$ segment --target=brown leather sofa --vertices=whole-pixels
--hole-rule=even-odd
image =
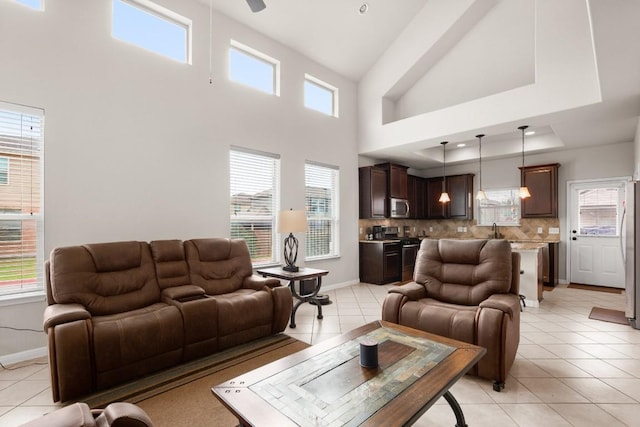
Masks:
[[[115,242],[56,248],[52,252],[46,266],[47,299],[49,304],[44,313],[44,328],[47,333],[53,397],[54,401],[65,401],[79,397],[258,338],[281,332],[285,329],[292,306],[291,292],[276,279],[266,279],[253,274],[249,252],[245,240],[213,239],[173,240],[147,242]]]
[[[21,427],[153,427],[153,424],[146,413],[140,408],[134,404],[123,402],[116,402],[109,405],[103,410],[91,410],[87,404],[82,402],[77,402],[42,416],[20,426]]]
[[[515,357],[519,343],[520,321],[519,291],[520,263],[519,254],[511,251],[510,243],[505,240],[482,240],[424,239],[421,244],[415,266],[413,282],[390,289],[383,306],[381,319],[484,347],[488,351],[469,373],[494,381],[493,387],[497,392],[502,389]]]

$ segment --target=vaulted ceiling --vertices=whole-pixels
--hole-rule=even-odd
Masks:
[[[245,1],[236,0],[211,0],[215,9],[359,83],[359,151],[364,156],[401,162],[421,170],[441,163],[440,140],[467,143],[467,147],[447,154],[447,162],[465,162],[477,158],[476,134],[484,132],[483,157],[516,156],[520,149],[519,125],[528,124],[537,133],[527,139],[528,153],[633,141],[640,114],[640,37],[637,30],[640,19],[640,1],[616,0],[395,0],[264,0],[267,6],[262,12],[252,13]],[[359,9],[366,3],[368,7],[363,15]]]

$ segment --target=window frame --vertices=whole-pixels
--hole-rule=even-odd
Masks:
[[[313,76],[309,74],[305,73],[304,80],[305,85],[304,96],[304,104],[305,108],[315,111],[319,112],[325,115],[338,118],[339,116],[339,89],[336,87]],[[331,113],[326,113],[325,111],[315,108],[311,106],[307,105],[307,92],[306,87],[307,83],[325,91],[329,92],[331,95]]]
[[[44,0],[37,0],[38,4],[38,6],[37,7],[31,4],[31,3],[24,0],[14,0],[14,2],[26,7],[31,8],[29,9],[40,11],[44,11]]]
[[[310,261],[341,257],[340,246],[340,168],[337,166],[329,165],[313,161],[305,160],[305,209],[307,217],[308,227],[306,234],[305,261]],[[316,204],[316,199],[310,197],[308,181],[310,180],[309,167],[314,168],[323,169],[329,174],[334,174],[329,178],[332,182],[332,188],[329,189],[330,195],[330,199],[324,199],[323,203],[331,210],[325,215],[311,215],[311,207]],[[310,249],[321,245],[312,245],[313,237],[311,236],[312,230],[312,225],[314,221],[329,221],[331,229],[327,244],[329,252],[318,255],[309,255]]]
[[[484,190],[487,196],[486,200],[481,200],[477,201],[477,226],[492,226],[494,222],[498,226],[520,226],[522,221],[522,205],[521,200],[518,196],[519,187],[504,187],[502,188],[493,188]],[[510,191],[516,202],[517,211],[514,216],[515,221],[513,222],[493,221],[489,223],[487,222],[482,222],[483,216],[481,212],[483,207],[487,200],[490,200],[490,193],[501,191],[499,192]],[[513,205],[500,205],[502,207],[515,206]]]
[[[233,82],[237,83],[255,90],[259,92],[271,95],[280,96],[280,61],[266,54],[231,38],[228,53],[228,65],[227,69],[228,75],[228,79]],[[252,59],[267,65],[271,67],[273,71],[272,79],[272,90],[268,91],[264,90],[249,82],[237,79],[232,76],[232,51],[234,50]]]
[[[185,17],[171,10],[149,0],[112,0],[112,11],[111,36],[116,39],[126,43],[181,63],[192,65],[192,49],[193,45],[192,40],[192,20]],[[143,12],[181,28],[185,29],[185,59],[183,60],[170,56],[165,53],[137,43],[131,40],[127,40],[114,35],[115,11],[115,6],[116,2],[122,3],[126,4]]]
[[[0,221],[15,225],[16,222],[20,222],[20,239],[5,239],[0,245],[0,263],[14,259],[12,266],[2,265],[0,281],[0,306],[17,302],[28,302],[44,294],[44,172],[44,110],[0,101],[0,111],[6,112],[0,116],[0,145],[9,159],[7,169],[18,168],[18,171],[8,172],[13,177],[6,186],[1,187],[4,194],[0,194],[3,203],[0,207]],[[19,203],[12,202],[12,191],[23,191],[24,187],[31,189],[29,198],[21,198]],[[21,270],[13,271],[7,268],[16,268],[13,264],[19,265]],[[20,278],[4,279],[12,274]],[[29,165],[28,176],[24,169],[25,165]],[[34,172],[33,165],[38,165]]]
[[[280,262],[280,248],[277,231],[277,216],[280,209],[280,155],[236,146],[231,146],[229,150],[229,223],[230,227],[229,234],[231,238],[242,238],[242,236],[234,235],[234,225],[243,222],[251,222],[252,224],[256,222],[265,223],[270,222],[271,227],[270,240],[271,238],[270,251],[270,259],[257,260],[252,256],[251,261],[254,268],[274,265]],[[233,181],[234,169],[232,156],[234,152],[244,155],[260,157],[264,159],[271,159],[274,161],[273,166],[273,175],[270,177],[272,194],[271,199],[271,216],[253,215],[248,215],[241,217],[234,218],[234,197],[244,193],[232,194],[234,185]],[[248,176],[256,176],[249,174],[243,174],[244,180]],[[251,252],[251,242],[247,243]],[[252,195],[259,194],[259,192]]]

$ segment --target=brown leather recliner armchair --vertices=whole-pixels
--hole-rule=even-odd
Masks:
[[[510,243],[505,240],[470,240],[424,239],[421,244],[415,266],[413,282],[390,289],[382,307],[382,319],[388,321],[484,347],[488,351],[470,372],[480,377],[493,380],[493,389],[498,392],[503,388],[506,378],[515,358],[519,343],[520,329],[519,281],[520,263],[520,254],[511,251]]]

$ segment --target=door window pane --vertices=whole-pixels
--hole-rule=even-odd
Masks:
[[[579,190],[578,197],[578,202],[579,214],[578,218],[580,235],[603,236],[618,236],[618,212],[619,188],[596,188]]]

